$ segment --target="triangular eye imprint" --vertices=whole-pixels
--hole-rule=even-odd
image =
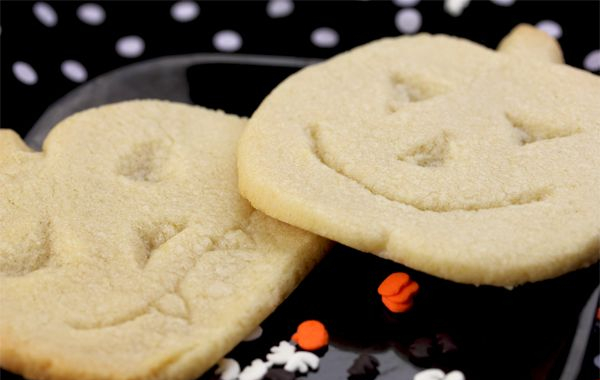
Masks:
[[[511,127],[515,129],[518,139],[520,145],[525,145],[545,140],[571,136],[581,132],[580,128],[568,126],[558,128],[533,122],[526,119],[507,112],[505,115],[506,120],[509,122]]]
[[[436,79],[426,78],[421,75],[415,74],[408,75],[396,73],[392,75],[390,80],[392,97],[388,104],[388,112],[395,113],[408,103],[424,101],[445,93],[449,91],[450,85],[441,81]]]
[[[117,173],[130,179],[135,181],[146,182],[159,182],[168,177],[167,165],[170,154],[170,147],[162,141],[156,140],[134,145],[131,152],[121,157],[118,163],[117,169]]]

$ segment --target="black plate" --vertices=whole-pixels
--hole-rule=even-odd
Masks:
[[[409,380],[423,368],[437,367],[446,370],[460,369],[468,380],[519,379],[594,380],[600,376],[592,361],[598,353],[598,323],[595,319],[599,292],[598,265],[551,280],[521,286],[513,290],[483,286],[479,287],[458,284],[438,279],[391,262],[338,245],[288,299],[263,323],[264,335],[256,341],[242,343],[227,356],[238,360],[243,367],[256,358],[264,358],[270,347],[290,338],[299,322],[317,318],[327,326],[332,340],[327,350],[321,353],[320,369],[305,376],[309,379],[348,379],[347,370],[360,353],[375,355],[380,363],[378,380]],[[117,101],[139,98],[157,98],[197,104],[248,116],[275,85],[300,68],[317,60],[300,58],[211,54],[199,54],[158,59],[126,67],[100,77],[80,87],[49,108],[27,136],[27,142],[38,149],[48,132],[59,120],[77,111]],[[407,272],[420,284],[421,290],[411,312],[398,316],[387,313],[377,294],[377,287],[388,274],[399,271]],[[442,355],[439,345],[428,358],[417,360],[409,353],[411,344],[422,338],[434,340],[439,334],[456,347],[455,351]],[[4,371],[1,379],[20,378]],[[203,379],[214,377],[210,371]]]

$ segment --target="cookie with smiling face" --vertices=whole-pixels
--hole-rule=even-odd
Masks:
[[[275,220],[253,209],[238,193],[235,157],[237,142],[246,120],[197,107],[157,101],[140,101],[112,105],[80,113],[59,124],[46,139],[43,152],[31,152],[12,131],[0,130],[0,366],[34,379],[192,379],[204,372],[254,329],[298,283],[323,254],[325,240]]]
[[[373,42],[291,76],[273,91],[253,115],[241,139],[238,152],[240,191],[255,207],[276,218],[350,246],[446,279],[465,283],[509,286],[550,278],[598,261],[598,233],[600,226],[600,153],[600,106],[600,78],[563,64],[557,41],[530,26],[518,26],[494,51],[465,40],[442,35],[392,38]]]

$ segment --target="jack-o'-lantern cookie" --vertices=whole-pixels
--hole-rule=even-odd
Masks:
[[[296,73],[276,88],[266,99],[252,117],[239,143],[238,162],[240,190],[253,206],[278,219],[345,244],[443,278],[465,283],[507,286],[551,278],[599,260],[600,197],[600,78],[563,64],[557,41],[530,26],[517,26],[496,52],[466,40],[442,35],[424,35],[382,39]]]
[[[187,105],[155,101],[137,101],[112,105],[79,113],[59,124],[47,138],[42,152],[31,152],[12,130],[0,130],[0,366],[34,379],[193,379],[209,368],[246,336],[285,298],[323,254],[325,240],[270,218],[252,208],[238,193],[235,152],[238,139],[247,121],[234,116]]]

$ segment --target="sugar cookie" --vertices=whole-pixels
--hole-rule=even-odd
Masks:
[[[466,283],[508,286],[550,278],[591,264],[599,259],[600,195],[600,78],[557,62],[563,60],[557,42],[531,26],[518,26],[501,44],[498,52],[465,40],[443,35],[427,35],[382,39],[301,71],[284,81],[266,98],[251,119],[241,139],[238,152],[240,191],[255,207],[276,218],[347,245],[449,280]]]
[[[74,115],[58,125],[47,138],[43,152],[31,152],[12,130],[0,130],[0,366],[34,379],[193,379],[205,371],[248,335],[292,290],[319,259],[326,245],[325,240],[270,218],[252,208],[238,193],[235,152],[237,141],[246,123],[244,119],[193,106],[157,101],[134,101],[102,107]]]

